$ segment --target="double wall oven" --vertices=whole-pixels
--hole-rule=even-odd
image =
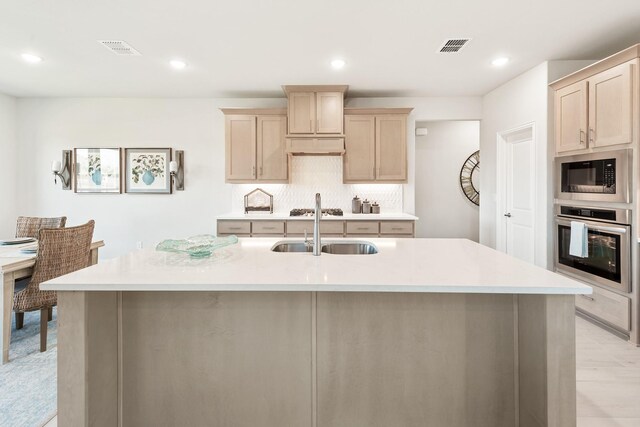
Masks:
[[[619,206],[631,203],[632,177],[632,149],[622,149],[613,151],[601,152],[556,158],[555,250],[555,270],[599,286],[627,293],[631,291],[631,253],[632,249],[631,220],[631,210]],[[578,221],[586,224],[588,248],[587,257],[577,257],[570,254],[571,228],[571,221]]]

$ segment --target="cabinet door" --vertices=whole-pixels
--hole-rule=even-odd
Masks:
[[[345,117],[345,154],[343,158],[343,182],[362,181],[375,181],[375,116],[369,116],[349,115]]]
[[[339,92],[318,92],[316,95],[316,113],[317,117],[316,129],[316,133],[321,134],[343,134],[343,114],[344,109],[343,104],[343,93]]]
[[[632,129],[633,123],[632,108],[632,88],[633,64],[626,63],[607,70],[589,79],[589,141],[594,146],[605,146],[621,144],[627,144],[632,142]]]
[[[555,126],[556,152],[560,153],[562,152],[578,150],[587,148],[587,81],[581,81],[558,90],[555,94]]]
[[[258,116],[257,121],[257,148],[258,170],[258,180],[273,181],[286,181],[288,178],[288,160],[286,152],[286,116]]]
[[[406,129],[406,116],[402,115],[376,116],[376,179],[380,181],[406,181],[407,177]]]
[[[315,133],[316,108],[315,95],[313,92],[291,92],[288,97],[288,102],[289,134],[311,134]]]
[[[256,117],[245,115],[231,115],[226,117],[225,135],[226,145],[226,181],[239,181],[254,180],[256,177]]]

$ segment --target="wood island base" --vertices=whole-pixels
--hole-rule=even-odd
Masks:
[[[58,426],[175,426],[320,427],[331,426],[360,427],[418,426],[451,427],[576,426],[574,295],[533,295],[429,293],[285,292],[144,292],[60,291],[58,295]]]

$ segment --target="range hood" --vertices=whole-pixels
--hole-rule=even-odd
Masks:
[[[287,138],[286,152],[291,155],[343,155],[345,152],[344,138]]]

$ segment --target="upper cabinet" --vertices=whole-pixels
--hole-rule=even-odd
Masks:
[[[555,129],[556,137],[556,148],[557,152],[572,151],[587,148],[587,119],[588,115],[587,106],[587,81],[581,81],[556,91],[555,96],[555,103],[556,125]]]
[[[631,63],[625,63],[598,74],[588,80],[589,86],[589,143],[595,146],[605,146],[632,143],[633,115],[633,72],[638,63],[636,59]]]
[[[282,86],[288,98],[288,134],[298,136],[334,136],[343,134],[344,98],[348,86]]]
[[[407,118],[411,109],[389,108],[391,109],[350,109],[345,111],[345,153],[343,161],[343,182],[348,183],[387,182],[395,182],[399,183],[407,181],[407,145],[406,138]]]
[[[554,91],[555,137],[556,150],[558,154],[585,152],[596,150],[601,147],[606,147],[630,144],[638,140],[638,106],[640,102],[640,91],[638,86],[640,45],[636,45],[550,84]]]
[[[285,109],[222,109],[225,116],[225,136],[226,182],[233,183],[272,182],[288,182],[288,157],[286,153],[286,125],[287,121]]]

